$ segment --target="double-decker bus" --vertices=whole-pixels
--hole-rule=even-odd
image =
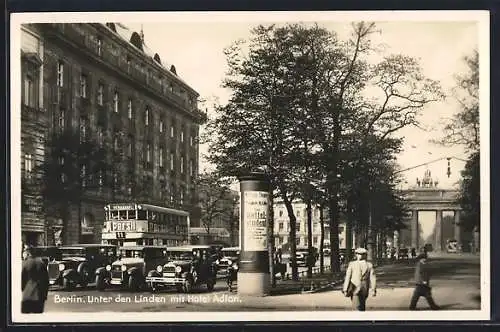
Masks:
[[[189,244],[189,212],[147,204],[137,203],[132,202],[130,203],[120,203],[108,204],[104,207],[105,213],[105,219],[104,226],[102,230],[102,240],[103,244],[111,244],[120,246],[135,245],[156,245],[177,246]]]

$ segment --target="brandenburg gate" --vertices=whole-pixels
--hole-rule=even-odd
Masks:
[[[461,248],[461,241],[463,236],[460,224],[460,207],[456,201],[458,194],[458,190],[442,189],[438,188],[438,181],[432,181],[431,172],[427,169],[422,179],[417,178],[416,185],[412,188],[405,190],[404,194],[408,207],[411,212],[408,219],[410,234],[410,243],[407,243],[413,248],[422,248],[427,243],[420,243],[426,240],[420,238],[421,232],[418,216],[418,211],[435,211],[436,216],[432,242],[433,247],[433,251],[446,251],[446,241],[452,235],[457,242],[457,248]],[[443,211],[453,211],[454,215],[453,222],[453,233],[448,235],[446,240],[443,234]]]

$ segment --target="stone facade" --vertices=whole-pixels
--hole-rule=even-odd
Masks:
[[[60,226],[60,216],[47,216],[46,226],[50,241],[54,241],[54,234],[63,226],[61,241],[65,244],[77,242],[100,242],[104,216],[103,208],[106,203],[125,201],[139,198],[146,203],[190,211],[196,210],[192,203],[197,193],[193,183],[198,173],[198,145],[199,125],[206,120],[206,115],[197,109],[198,93],[178,77],[174,66],[166,68],[158,54],[152,55],[140,36],[135,32],[128,36],[123,26],[112,24],[86,24],[32,24],[25,27],[35,29],[43,43],[43,64],[41,68],[43,87],[43,104],[49,133],[71,127],[85,137],[90,137],[100,144],[105,144],[116,153],[115,157],[109,156],[107,161],[114,164],[113,178],[116,190],[106,187],[87,191],[81,205],[71,206],[67,224]]]
[[[286,208],[283,202],[278,200],[274,202],[274,235],[276,248],[288,243],[289,235],[289,219]],[[292,204],[295,215],[297,219],[296,240],[298,246],[304,247],[308,245],[307,230],[307,219],[306,204],[300,201],[294,201]],[[312,243],[314,247],[319,248],[320,244],[321,227],[320,220],[320,208],[316,206],[313,206],[312,211]],[[328,211],[324,210],[323,214],[324,222],[324,242],[329,244],[329,224]],[[340,223],[339,228],[339,248],[345,248],[345,223]]]

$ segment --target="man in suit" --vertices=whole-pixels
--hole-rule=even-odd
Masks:
[[[366,261],[367,250],[363,248],[358,248],[355,252],[357,260],[350,262],[347,269],[342,292],[347,296],[351,298],[353,310],[365,311],[366,307],[366,301],[371,290],[372,295],[376,297],[376,276],[372,263]],[[351,295],[348,291],[350,283],[352,284],[354,289]]]
[[[22,278],[22,304],[21,309],[22,313],[42,313],[44,309],[44,304],[46,300],[49,286],[49,279],[47,267],[41,258],[35,257],[33,255],[33,248],[29,246],[26,246],[23,251]]]
[[[421,296],[425,297],[428,303],[432,310],[438,310],[439,306],[435,303],[432,297],[430,284],[429,283],[430,279],[430,275],[428,267],[427,258],[427,253],[422,251],[417,257],[418,262],[417,262],[415,270],[415,282],[416,286],[413,293],[410,304],[410,310],[415,310],[417,302]]]

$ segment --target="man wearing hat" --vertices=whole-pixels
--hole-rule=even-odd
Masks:
[[[22,313],[42,313],[44,309],[44,304],[47,298],[49,286],[49,278],[47,268],[45,264],[41,258],[33,256],[33,247],[26,245],[23,251],[22,278],[22,296],[21,309]]]
[[[373,265],[372,263],[366,261],[367,251],[365,248],[357,248],[355,252],[357,260],[350,262],[347,269],[342,292],[346,297],[350,297],[352,302],[353,310],[365,311],[366,305],[366,300],[371,290],[373,296],[376,296],[376,278]]]
[[[428,303],[432,310],[438,310],[439,307],[434,301],[431,294],[431,288],[429,284],[430,278],[430,274],[428,269],[427,258],[427,252],[421,252],[417,257],[418,262],[417,263],[415,271],[415,280],[416,286],[413,293],[410,304],[410,310],[415,310],[417,302],[421,296],[425,297]]]

